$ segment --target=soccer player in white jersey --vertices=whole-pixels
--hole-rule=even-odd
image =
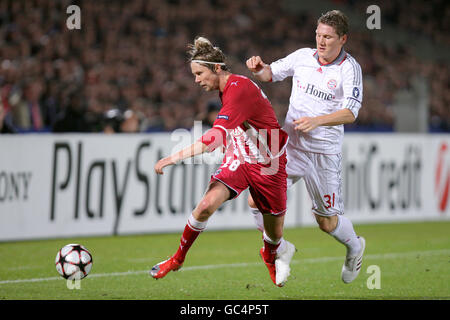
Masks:
[[[322,15],[317,21],[316,38],[316,48],[302,48],[271,64],[265,64],[259,55],[248,58],[246,65],[258,81],[280,81],[292,76],[292,90],[289,103],[289,108],[283,129],[289,134],[287,153],[288,162],[286,169],[288,176],[288,187],[303,177],[312,202],[312,210],[320,229],[332,236],[347,248],[346,258],[342,270],[342,280],[346,283],[352,282],[360,272],[365,245],[365,238],[356,235],[351,221],[342,215],[344,211],[342,188],[342,158],[341,153],[344,129],[343,125],[354,122],[362,103],[363,89],[361,68],[354,58],[343,49],[347,40],[348,26],[347,17],[340,11],[334,10]],[[250,195],[249,203],[260,229],[260,215]]]

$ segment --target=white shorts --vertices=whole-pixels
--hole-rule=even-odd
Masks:
[[[331,216],[344,213],[344,204],[342,190],[342,180],[341,176],[342,168],[342,155],[338,154],[330,155],[306,152],[297,149],[287,148],[287,162],[286,171],[288,175],[288,188],[302,178],[304,179],[307,190],[312,201],[312,211],[316,214],[323,216]]]

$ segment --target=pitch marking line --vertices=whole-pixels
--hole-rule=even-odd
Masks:
[[[363,259],[394,259],[403,257],[423,255],[427,255],[450,254],[450,249],[443,249],[441,250],[417,251],[400,253],[374,254],[365,255]],[[178,272],[182,272],[198,270],[208,270],[213,269],[256,266],[261,265],[261,263],[251,263],[217,264],[213,265],[193,266],[181,268]],[[149,270],[141,270],[139,271],[133,271],[121,272],[90,274],[89,278],[111,277],[118,276],[125,276],[132,275],[147,274]],[[8,284],[40,282],[57,280],[61,280],[61,277],[49,277],[45,278],[20,279],[12,280],[4,280],[0,281],[0,285],[4,284]],[[335,261],[340,261],[345,259],[341,256],[337,257],[326,257],[292,260],[291,264],[308,263],[315,263]]]

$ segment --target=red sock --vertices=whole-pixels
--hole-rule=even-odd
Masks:
[[[267,242],[264,238],[264,251],[263,249],[264,260],[269,263],[274,263],[275,261],[276,256],[277,252],[277,248],[279,247],[280,243],[276,244],[274,244]]]
[[[202,231],[203,230],[195,229],[194,228],[193,226],[192,228],[188,222],[186,225],[183,233],[180,240],[180,245],[177,251],[173,257],[180,263],[183,263],[186,255],[191,246]]]

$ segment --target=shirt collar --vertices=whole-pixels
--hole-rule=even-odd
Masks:
[[[324,66],[339,65],[346,59],[347,55],[347,54],[343,48],[342,47],[341,51],[336,59],[330,63],[324,64],[319,61],[319,56],[317,50],[315,51],[313,55],[317,62],[320,66]]]

